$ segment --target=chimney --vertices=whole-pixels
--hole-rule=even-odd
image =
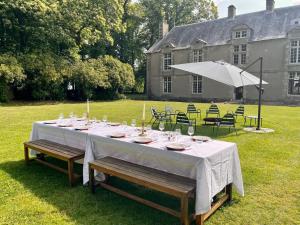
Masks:
[[[275,6],[275,1],[273,0],[266,0],[266,10],[269,11],[273,11]]]
[[[162,39],[169,31],[169,26],[166,20],[165,19],[164,17],[161,23],[160,21],[159,28],[159,39]]]
[[[236,15],[236,7],[234,5],[230,5],[228,8],[228,18],[232,18],[231,19],[235,17]]]

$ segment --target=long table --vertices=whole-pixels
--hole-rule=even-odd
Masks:
[[[191,178],[196,180],[197,187],[196,192],[196,201],[195,210],[196,215],[202,214],[210,210],[213,197],[223,189],[228,184],[233,183],[238,193],[244,197],[244,191],[243,182],[237,146],[235,143],[213,140],[206,142],[193,142],[190,137],[183,135],[179,137],[178,142],[186,143],[190,146],[185,150],[180,152],[166,150],[166,146],[169,142],[166,136],[159,131],[151,131],[149,135],[156,141],[148,144],[137,144],[132,141],[138,134],[138,129],[126,126],[109,126],[104,123],[99,123],[95,125],[87,131],[77,131],[72,128],[64,128],[54,125],[44,124],[44,122],[34,122],[30,140],[44,139],[77,148],[85,149],[85,155],[83,167],[83,184],[87,183],[89,179],[88,163],[94,160],[108,156],[117,158],[141,165],[146,166],[179,175]],[[117,131],[122,131],[128,134],[125,138],[115,139],[110,138],[109,135]]]

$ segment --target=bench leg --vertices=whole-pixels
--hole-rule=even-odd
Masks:
[[[202,213],[201,215],[197,215],[196,218],[196,225],[204,225],[204,216]]]
[[[24,151],[25,163],[28,164],[29,162],[29,151],[28,147],[24,146]]]
[[[188,200],[188,196],[183,196],[181,199],[181,224],[184,225],[189,225],[189,217],[188,204],[189,204]]]
[[[74,184],[74,170],[73,172],[74,168],[74,162],[71,160],[69,160],[68,163],[68,174],[69,182],[70,186],[73,186]]]
[[[230,184],[226,186],[226,190],[225,191],[228,196],[227,202],[230,203],[232,200],[232,184]]]
[[[89,167],[89,185],[92,193],[95,193],[95,183],[94,170],[95,169],[91,168],[90,164]]]

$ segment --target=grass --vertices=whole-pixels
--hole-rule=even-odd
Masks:
[[[24,164],[23,158],[22,143],[28,139],[33,121],[56,118],[62,111],[66,116],[72,111],[79,115],[85,111],[85,104],[64,103],[31,103],[16,103],[0,106],[0,224],[90,224],[113,225],[168,225],[179,224],[179,220],[163,213],[118,196],[105,190],[98,190],[96,195],[92,195],[88,189],[80,185],[69,189],[66,176],[50,169],[34,163],[27,167]],[[263,111],[264,122],[263,126],[275,129],[275,133],[262,135],[250,133],[246,133],[241,129],[242,119],[239,119],[239,126],[238,137],[233,133],[222,132],[217,138],[228,141],[236,142],[238,146],[242,169],[245,189],[245,197],[241,197],[234,192],[233,203],[220,209],[207,221],[206,225],[217,224],[260,224],[300,224],[300,107],[264,106]],[[108,114],[109,119],[113,121],[121,121],[141,118],[143,101],[123,100],[123,101],[91,103],[92,116],[102,117],[103,114]],[[132,190],[150,198],[154,198],[168,205],[177,205],[177,201],[169,197],[132,186]],[[237,105],[221,104],[221,112],[235,109]],[[176,109],[185,110],[186,103],[172,102],[171,105]],[[164,108],[165,102],[147,102],[147,106],[153,105],[160,109]],[[256,106],[246,106],[246,114],[256,114]],[[197,132],[207,135],[211,135],[211,128],[200,128]],[[197,104],[203,111],[208,108],[208,104]],[[124,182],[115,181],[120,185],[129,187]],[[146,116],[150,119],[150,111]]]

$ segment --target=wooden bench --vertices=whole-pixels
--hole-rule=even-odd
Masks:
[[[189,225],[191,221],[196,220],[197,225],[202,225],[206,219],[226,201],[231,200],[231,185],[227,186],[225,194],[221,198],[212,205],[212,209],[208,212],[202,215],[195,216],[194,214],[190,214],[188,207],[190,198],[195,198],[196,181],[188,178],[168,173],[158,170],[138,165],[114,158],[110,157],[104,157],[106,158],[99,159],[89,163],[90,188],[94,194],[96,186],[99,186],[136,201],[167,213],[179,218],[180,218],[182,225]],[[108,182],[109,176],[114,176],[133,183],[139,185],[179,198],[181,202],[181,208],[180,212],[134,195],[112,186]],[[104,173],[106,178],[104,181],[96,183],[94,176],[94,170]]]
[[[77,180],[83,176],[74,173],[74,161],[84,158],[84,152],[83,150],[71,147],[46,140],[37,140],[24,143],[24,149],[25,161],[27,165],[30,160],[29,155],[29,149],[35,150],[40,153],[33,160],[64,173],[68,174],[69,182],[70,185],[73,186],[76,180]],[[52,164],[46,161],[44,155],[47,155],[52,157],[58,159],[68,162],[68,171],[62,168]]]

